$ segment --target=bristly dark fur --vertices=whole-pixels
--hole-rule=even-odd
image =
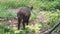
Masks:
[[[22,21],[23,29],[25,29],[25,23],[28,25],[29,19],[31,14],[31,12],[30,12],[33,9],[33,7],[24,7],[19,10],[19,12],[17,13],[17,17],[18,17],[18,30],[20,29],[20,23],[21,23],[21,21]],[[22,20],[23,20],[23,21]]]

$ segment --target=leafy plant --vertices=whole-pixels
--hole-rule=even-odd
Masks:
[[[49,12],[51,13],[47,13],[46,16],[48,18],[49,22],[47,24],[51,27],[53,27],[56,23],[60,21],[59,18],[60,20],[60,12]],[[59,27],[58,27],[56,31],[60,30]]]

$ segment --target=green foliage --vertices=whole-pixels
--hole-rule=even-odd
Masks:
[[[28,34],[32,31],[39,32],[39,31],[41,27],[41,25],[40,24],[36,24],[33,28],[33,25],[29,25],[25,27],[27,28],[23,30],[20,30],[14,29],[15,27],[13,29],[8,27],[8,26],[3,24],[3,25],[0,26],[0,33],[3,34]]]
[[[27,5],[28,4],[28,0],[27,1],[25,0],[4,0],[6,1],[2,0],[1,0],[0,4],[2,5],[0,6],[6,6],[6,8],[11,8],[9,7],[14,8],[15,8]]]
[[[34,6],[32,7],[37,8],[41,10],[54,10],[58,5],[60,8],[60,1],[58,0],[0,0],[0,12],[2,12],[0,15],[2,18],[4,15],[4,18],[7,14],[11,16],[11,14],[13,18],[13,14],[10,12],[6,10],[9,8],[16,8],[26,6]],[[33,16],[34,18],[36,17],[34,16]],[[4,14],[3,16],[1,15]],[[6,14],[5,15],[5,13],[6,13]],[[16,15],[15,14],[15,16],[16,16]]]
[[[60,1],[58,0],[4,0],[6,1],[2,0],[0,2],[1,7],[2,6],[6,6],[4,7],[8,8],[12,7],[10,8],[16,8],[24,6],[34,6],[34,8],[39,8],[41,11],[41,9],[44,10],[51,10],[55,9],[56,6],[60,6]]]
[[[47,24],[51,27],[53,27],[56,23],[60,21],[60,12],[50,12],[46,14],[46,16],[49,21]],[[56,31],[60,31],[60,29],[58,28],[60,28],[59,26]]]
[[[33,20],[37,18],[38,14],[37,10],[33,10],[31,13],[30,21],[31,20]]]
[[[51,0],[32,0],[34,1],[30,1],[30,5],[34,6],[34,8],[39,8],[41,10],[54,10],[56,6],[60,5],[60,2],[57,0],[52,1],[54,0],[49,1]]]
[[[8,18],[15,17],[14,13],[11,12],[3,8],[1,8],[0,11],[0,17],[3,18]]]
[[[0,26],[0,33],[3,34],[9,34],[9,33],[13,34],[14,33],[13,30],[8,27],[6,23],[2,23]],[[3,24],[3,25],[2,26],[2,24]]]

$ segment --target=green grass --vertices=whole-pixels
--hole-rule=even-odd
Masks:
[[[11,12],[5,9],[0,9],[0,17],[3,18],[8,18],[15,17],[14,13]]]
[[[13,17],[12,13],[13,14],[13,13],[10,12],[9,14],[9,10],[8,12],[7,9],[10,8],[17,8],[25,6],[32,6],[37,9],[44,10],[54,10],[56,6],[60,6],[60,1],[58,0],[51,1],[47,0],[0,0],[0,12],[3,12],[1,13],[0,14],[0,17],[3,17],[4,15],[4,17],[8,14],[9,15],[11,16],[12,15],[12,17]],[[3,13],[3,16],[1,16],[2,15]],[[10,13],[12,14],[10,15]],[[6,14],[5,15],[5,13],[6,13]],[[9,16],[8,15],[8,17],[9,17]],[[35,17],[34,16],[34,18],[35,18]]]
[[[33,10],[31,13],[30,21],[31,20],[33,20],[37,18],[38,14],[39,14],[37,10]]]

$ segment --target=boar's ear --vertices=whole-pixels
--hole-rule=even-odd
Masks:
[[[33,6],[31,6],[31,11],[33,8]]]
[[[26,7],[31,9],[32,11],[33,7],[34,6],[29,7],[31,6],[26,6]]]

